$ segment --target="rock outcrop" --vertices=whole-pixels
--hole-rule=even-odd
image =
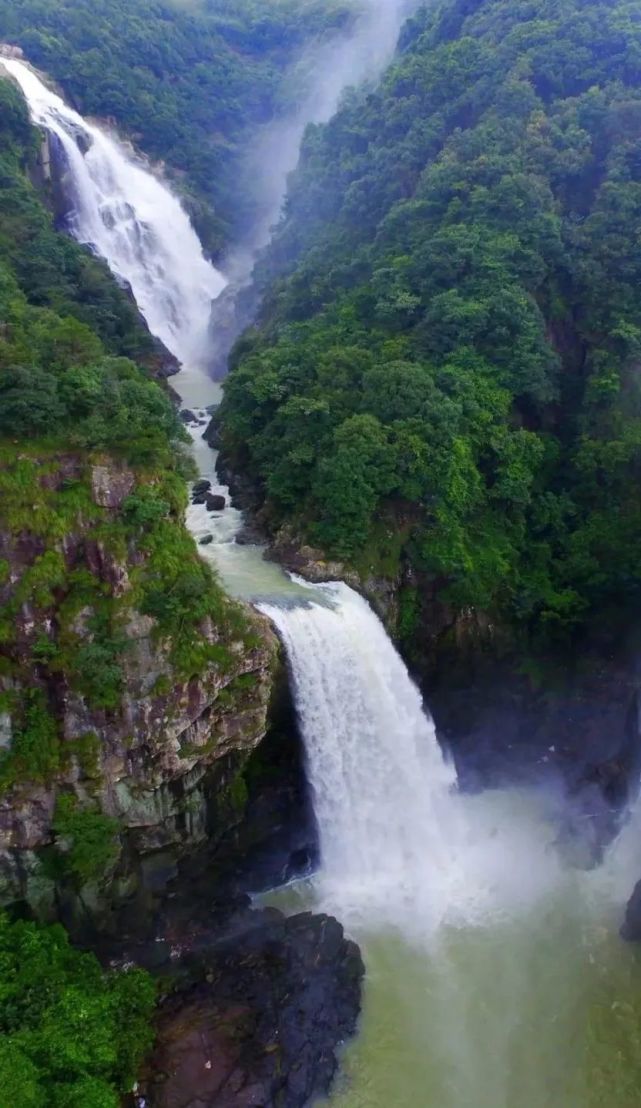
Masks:
[[[247,793],[239,776],[250,753],[265,735],[278,645],[267,621],[219,596],[222,624],[204,614],[197,630],[197,660],[180,664],[163,622],[139,607],[154,577],[144,536],[131,520],[139,477],[130,469],[105,457],[90,464],[73,454],[56,460],[25,455],[15,463],[15,482],[0,514],[0,563],[7,567],[0,589],[0,602],[13,625],[4,646],[0,686],[1,731],[0,772],[0,905],[24,903],[40,918],[62,917],[71,928],[115,926],[115,914],[124,904],[143,914],[175,877],[180,859],[222,836],[242,818]],[[69,868],[75,854],[56,818],[61,796],[90,821],[97,814],[113,821],[113,849],[107,870],[88,874],[85,864]],[[167,520],[168,534],[184,535],[182,522]],[[71,496],[75,509],[66,511]]]
[[[152,1108],[278,1108],[302,1108],[327,1091],[337,1068],[336,1047],[356,1029],[364,967],[357,946],[345,938],[341,925],[331,917],[306,913],[288,918],[271,908],[254,913],[240,908],[210,947],[206,931],[191,936],[194,951],[189,981],[179,983],[161,1004],[158,1012],[156,1044],[146,1074],[139,1083],[138,1102]]]

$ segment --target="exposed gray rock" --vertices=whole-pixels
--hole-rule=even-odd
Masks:
[[[118,468],[114,465],[93,465],[91,473],[92,492],[95,503],[101,507],[114,509],[119,508],[124,500],[131,492],[134,486],[135,480],[133,473],[125,467]]]

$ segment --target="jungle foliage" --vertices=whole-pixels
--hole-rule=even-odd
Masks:
[[[641,297],[641,12],[630,0],[449,0],[419,13],[405,28],[398,57],[377,91],[353,95],[328,125],[309,129],[281,228],[263,262],[259,280],[268,291],[261,325],[238,343],[223,405],[225,450],[263,489],[274,527],[287,520],[334,556],[372,565],[392,532],[403,537],[399,558],[457,608],[477,607],[544,638],[576,630],[607,604],[632,607],[641,599]]]
[[[22,1108],[118,1108],[123,1094],[131,1089],[143,1054],[151,1044],[151,1017],[155,999],[155,987],[147,973],[137,970],[125,972],[103,971],[95,957],[72,949],[62,926],[41,927],[26,921],[11,922],[6,915],[0,915],[0,1084],[4,1104]]]

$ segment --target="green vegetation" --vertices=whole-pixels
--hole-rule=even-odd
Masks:
[[[93,955],[76,952],[70,945],[65,932],[60,926],[42,927],[24,921],[12,922],[4,915],[0,915],[0,1084],[3,1102],[13,1108],[118,1108],[122,1094],[131,1089],[140,1060],[151,1043],[151,1016],[155,998],[155,986],[147,974],[139,970],[118,973],[103,971]]]
[[[641,20],[629,0],[572,0],[561,6],[553,0],[451,0],[417,15],[405,29],[401,53],[376,92],[355,93],[327,126],[310,128],[279,233],[262,266],[261,281],[269,292],[261,326],[238,343],[223,407],[225,452],[262,487],[274,527],[288,519],[309,539],[354,565],[377,564],[392,540],[381,539],[380,520],[392,516],[406,533],[397,558],[456,608],[483,608],[513,627],[544,639],[570,634],[609,606],[631,611],[641,600],[641,395],[637,370],[641,344],[641,262],[637,245],[641,222]],[[402,609],[403,633],[411,633],[416,606],[408,594]]]
[[[74,795],[68,794],[59,795],[52,826],[57,838],[61,837],[65,842],[66,849],[58,857],[62,871],[69,876],[79,888],[88,882],[103,879],[119,853],[117,838],[119,826],[117,821],[94,809],[81,809]]]
[[[187,185],[194,201],[192,209],[201,237],[211,249],[219,250],[248,217],[257,198],[252,192],[252,175],[246,172],[242,189],[238,187],[250,137],[258,126],[291,107],[304,84],[305,71],[294,66],[307,42],[345,25],[350,6],[342,0],[200,0],[191,3],[157,0],[71,0],[0,0],[0,40],[20,44],[31,62],[56,78],[84,114],[114,118],[149,155],[166,162]]]
[[[134,609],[154,618],[152,631],[173,672],[171,682],[203,674],[209,666],[224,670],[231,662],[230,640],[249,640],[250,630],[242,610],[225,596],[209,567],[201,559],[183,523],[189,462],[181,446],[187,435],[165,390],[127,355],[134,354],[153,370],[155,349],[127,297],[89,253],[55,231],[30,177],[37,145],[21,95],[10,82],[0,81],[0,502],[3,559],[0,565],[0,676],[5,678],[7,706],[14,724],[11,747],[0,752],[0,791],[26,783],[51,784],[65,773],[73,756],[90,778],[95,778],[100,751],[75,749],[80,740],[62,740],[60,733],[60,688],[68,688],[83,698],[89,711],[118,712],[122,702],[130,641],[126,629]],[[106,508],[92,487],[96,473],[132,488],[121,504]],[[75,859],[75,846],[68,859],[78,879],[85,871],[85,861]],[[101,819],[90,810],[77,812],[77,819]]]

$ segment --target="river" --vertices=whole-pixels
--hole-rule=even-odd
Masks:
[[[635,811],[600,867],[588,872],[571,867],[556,844],[560,798],[544,791],[491,790],[476,796],[459,794],[454,770],[439,748],[429,714],[386,632],[365,601],[341,582],[315,587],[291,579],[263,557],[261,547],[236,544],[241,514],[230,505],[217,514],[192,504],[186,519],[197,541],[212,535],[201,554],[212,562],[230,591],[257,604],[273,620],[286,646],[320,837],[321,865],[315,877],[272,895],[290,909],[315,905],[336,914],[362,946],[367,969],[362,1027],[345,1052],[343,1072],[330,1100],[339,1108],[628,1108],[641,1104],[641,972],[636,951],[617,937],[622,906],[639,874],[639,814]],[[202,440],[202,426],[221,393],[205,372],[210,303],[225,287],[225,278],[208,262],[183,209],[162,180],[111,137],[73,112],[20,61],[5,62],[26,93],[33,119],[62,145],[72,177],[75,207],[72,233],[103,256],[119,279],[127,281],[150,328],[178,358],[184,369],[171,383],[195,417],[190,427],[198,470],[227,498],[215,472],[215,455]],[[79,130],[85,137],[83,156],[75,140]]]

